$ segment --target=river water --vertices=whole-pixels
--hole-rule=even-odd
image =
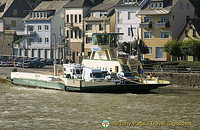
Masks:
[[[196,129],[200,128],[200,89],[196,89],[164,88],[157,90],[153,93],[145,94],[118,94],[76,93],[52,90],[32,88],[17,86],[7,83],[0,83],[0,129],[84,129],[88,130],[89,129],[95,130],[96,129],[105,129],[102,125],[102,120],[108,120],[109,124],[108,129],[153,129]]]

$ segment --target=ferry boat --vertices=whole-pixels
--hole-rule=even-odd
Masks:
[[[137,73],[138,70],[133,68],[140,68],[140,63],[136,60],[126,57],[121,57],[118,55],[117,44],[117,40],[119,35],[123,35],[120,33],[93,33],[93,45],[91,48],[92,53],[89,58],[83,58],[81,64],[63,64],[63,75],[59,76],[53,76],[49,75],[32,73],[16,72],[11,72],[11,79],[14,84],[18,84],[23,85],[38,87],[70,91],[89,92],[117,92],[121,93],[128,92],[139,92],[143,93],[144,92],[148,92],[153,89],[157,89],[159,87],[169,85],[170,81],[160,80],[154,77],[141,75]],[[107,79],[102,75],[105,71],[111,74],[129,73],[133,74],[132,78],[123,78],[118,75],[117,74],[118,78],[111,79]]]
[[[83,72],[82,77],[80,78],[76,78],[70,79],[72,78],[62,79],[64,80],[66,85],[66,89],[69,91],[80,91],[93,92],[91,91],[98,92],[146,92],[159,87],[169,85],[170,83],[169,81],[161,80],[157,78],[148,76],[141,75],[136,72],[138,72],[137,68],[141,68],[141,64],[138,61],[125,56],[119,56],[118,53],[117,44],[118,36],[120,35],[124,35],[121,33],[93,33],[92,36],[93,45],[91,48],[92,53],[91,54],[89,58],[83,58],[81,64],[78,65],[82,72],[83,68],[81,66],[91,68],[86,70],[90,73],[89,77],[86,78],[85,74],[87,73]],[[95,69],[99,69],[99,71],[106,71],[111,74],[117,74],[121,72],[128,73],[126,72],[132,73],[134,76],[133,80],[129,79],[122,79],[121,77],[119,81],[119,79],[109,80],[96,80],[93,76],[92,68]],[[92,80],[88,81],[87,78],[92,78],[95,80]],[[77,67],[74,66],[74,70],[73,71],[75,72]],[[68,69],[66,68],[64,67],[64,69]]]

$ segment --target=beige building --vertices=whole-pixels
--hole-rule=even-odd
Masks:
[[[182,31],[179,37],[178,38],[179,41],[190,40],[188,39],[200,40],[200,19],[190,19]],[[188,61],[194,61],[199,59],[192,56],[187,56],[186,59]]]
[[[85,56],[90,56],[91,52],[91,48],[93,44],[92,43],[92,33],[114,33],[115,31],[115,19],[114,6],[120,1],[118,0],[111,0],[113,1],[108,0],[104,0],[104,2],[99,4],[96,6],[90,9],[90,13],[89,17],[84,18],[84,23],[85,35],[84,42]]]
[[[171,60],[171,57],[164,52],[163,51],[163,46],[167,41],[172,40],[177,40],[182,30],[186,24],[188,18],[194,18],[195,10],[194,6],[192,4],[189,0],[150,0],[146,7],[140,11],[139,11],[138,15],[141,15],[141,19],[142,23],[140,25],[142,37],[141,38],[148,47],[149,49],[149,53],[145,55],[144,54],[144,58],[149,58],[153,60],[157,60],[162,61]]]

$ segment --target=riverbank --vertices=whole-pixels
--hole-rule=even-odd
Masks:
[[[153,72],[152,74],[153,76],[158,77],[162,79],[169,80],[171,84],[172,87],[178,87],[193,88],[200,88],[200,74],[198,73],[177,73],[161,72]]]

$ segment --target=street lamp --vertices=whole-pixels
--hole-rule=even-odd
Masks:
[[[51,35],[54,36],[54,76],[57,76],[57,72],[56,63],[56,35],[54,34]]]

